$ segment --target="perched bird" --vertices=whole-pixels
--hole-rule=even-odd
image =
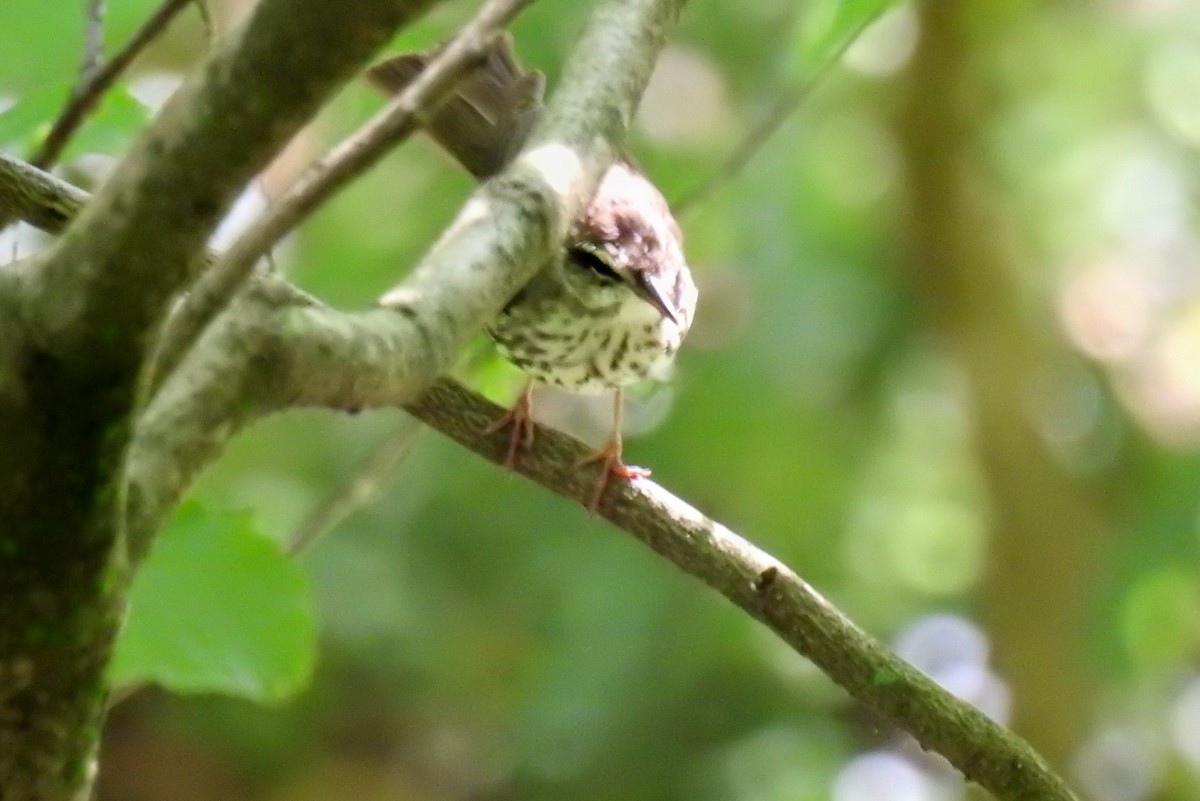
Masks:
[[[621,413],[623,388],[642,379],[673,358],[692,321],[698,294],[683,254],[681,232],[662,194],[627,157],[608,168],[589,207],[571,226],[561,257],[550,263],[509,301],[488,331],[502,355],[531,377],[513,409],[496,423],[493,430],[512,424],[507,462],[514,465],[519,446],[532,444],[531,389],[535,381],[582,393],[614,392],[613,429],[605,446],[578,465],[600,461],[602,466],[588,507],[596,510],[610,474],[626,478],[648,475],[648,471],[621,463]],[[461,81],[454,94],[426,121],[427,132],[479,180],[486,180],[508,164],[523,145],[540,113],[544,78],[540,72],[523,70],[514,55],[510,36],[499,37],[486,58]],[[373,85],[390,95],[401,92],[429,62],[428,54],[404,54],[373,66],[366,75]]]

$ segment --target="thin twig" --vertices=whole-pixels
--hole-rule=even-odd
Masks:
[[[216,31],[215,22],[210,9],[206,0],[194,0],[195,5],[203,26],[205,32],[206,40],[211,44],[216,41]]]
[[[411,418],[407,418],[396,430],[375,449],[350,477],[344,480],[293,532],[287,540],[287,553],[294,556],[305,552],[352,513],[369,504],[388,483],[410,452],[422,427]]]
[[[877,19],[880,11],[865,20],[808,76],[789,89],[780,99],[762,121],[752,129],[730,155],[706,180],[674,202],[672,208],[676,217],[686,216],[698,205],[732,181],[748,164],[794,113],[798,111],[849,47],[868,26]]]
[[[85,27],[84,56],[80,70],[79,83],[72,91],[72,96],[78,95],[82,88],[101,67],[103,60],[105,0],[88,0],[85,14],[86,20]]]
[[[87,192],[21,160],[16,157],[0,152],[0,218],[22,220],[48,233],[59,233],[91,197]]]
[[[314,164],[291,186],[287,193],[198,280],[169,321],[157,349],[148,384],[149,393],[155,391],[176,366],[208,323],[227,305],[252,272],[257,260],[325,201],[374,164],[393,146],[417,130],[424,115],[451,91],[461,76],[487,51],[497,31],[532,0],[490,0],[444,49],[438,52],[418,78],[367,123]]]
[[[35,166],[45,168],[53,164],[58,159],[70,138],[97,104],[105,92],[110,88],[129,65],[167,26],[176,15],[193,0],[165,0],[162,4],[111,60],[95,71],[73,92],[66,105],[39,146],[29,158],[29,162]]]

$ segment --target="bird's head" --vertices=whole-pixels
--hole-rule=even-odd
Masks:
[[[593,200],[586,212],[573,226],[562,268],[564,280],[569,290],[584,306],[597,309],[618,306],[624,314],[651,322],[668,320],[684,331],[689,325],[696,292],[683,254],[680,230],[661,194],[641,173],[627,163],[617,162],[607,171]]]

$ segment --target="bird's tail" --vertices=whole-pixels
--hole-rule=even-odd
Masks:
[[[524,71],[516,60],[510,35],[504,34],[496,39],[486,57],[463,78],[451,96],[440,106],[427,123],[427,131],[437,142],[477,178],[484,179],[500,171],[516,154],[528,136],[540,112],[544,78],[540,71]],[[433,53],[408,53],[389,59],[370,68],[367,72],[369,82],[385,94],[394,95],[405,89],[427,65]]]

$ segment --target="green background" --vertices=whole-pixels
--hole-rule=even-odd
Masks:
[[[1182,0],[1035,3],[932,0],[925,4],[696,0],[685,13],[629,139],[638,158],[672,201],[699,187],[780,99],[821,69],[865,20],[886,9],[740,175],[680,215],[702,302],[670,383],[633,393],[627,456],[674,492],[781,558],[864,627],[1027,736],[1089,799],[1200,799],[1200,458],[1200,186],[1200,7]],[[116,705],[106,734],[101,799],[786,799],[956,798],[964,792],[939,766],[730,605],[603,522],[423,430],[396,470],[378,478],[377,495],[301,556],[289,559],[283,546],[379,446],[414,424],[399,412],[281,414],[241,436],[174,518],[135,589],[133,614],[112,671],[118,683],[156,681]],[[316,215],[276,255],[297,282],[338,307],[363,308],[402,277],[466,198],[471,182],[425,140],[412,141]],[[0,96],[18,104],[0,118],[0,146],[25,154],[61,104],[80,61],[83,3],[7,0],[0,8]],[[72,152],[118,155],[148,116],[134,101],[150,76],[189,70],[207,47],[200,19],[188,11],[81,133]],[[346,89],[261,182],[268,198],[381,104],[358,83]],[[586,4],[540,2],[513,26],[521,58],[555,79],[585,19]],[[512,400],[521,378],[477,342],[456,372],[497,401]],[[602,434],[606,405],[547,395],[538,408],[584,438]],[[394,49],[431,46],[472,11],[452,2],[398,37]],[[109,0],[109,53],[155,5],[147,0]],[[218,37],[247,9],[232,2],[212,4]],[[65,176],[86,183],[105,162],[92,156],[65,165]]]

